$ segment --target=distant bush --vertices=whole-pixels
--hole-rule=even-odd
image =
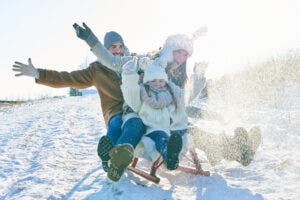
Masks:
[[[78,89],[74,88],[70,88],[69,93],[70,96],[82,96],[82,92]]]
[[[274,88],[281,84],[286,84],[286,85],[300,81],[300,50],[291,50],[283,54],[272,57],[264,62],[249,66],[245,69],[241,71],[237,72],[233,74],[227,74],[216,80],[212,80],[212,81],[208,88],[210,99],[219,98],[228,103],[248,103],[246,102],[256,103],[254,102],[260,103],[263,101],[269,101],[280,97],[274,97]]]

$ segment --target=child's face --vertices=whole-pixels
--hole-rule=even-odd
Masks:
[[[149,81],[149,85],[157,88],[161,88],[165,87],[166,83],[167,82],[163,79],[155,79],[151,81]]]

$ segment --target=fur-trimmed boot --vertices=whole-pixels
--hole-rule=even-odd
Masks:
[[[102,136],[99,141],[97,149],[98,156],[99,156],[102,162],[102,167],[105,172],[108,172],[108,162],[110,159],[109,152],[113,147],[113,145],[109,137],[107,136]]]
[[[207,158],[209,162],[212,166],[214,166],[220,162],[223,159],[221,147],[222,141],[222,137],[221,139],[220,134],[216,134],[205,131],[196,126],[190,126],[188,130],[188,133],[190,144],[194,145],[193,146],[193,148],[197,148],[204,152],[205,152]]]
[[[134,155],[134,148],[129,144],[122,144],[116,146],[110,150],[109,154],[111,158],[109,164],[108,174],[107,174],[109,179],[116,182],[119,181],[119,180],[125,171],[129,164],[133,161]]]
[[[259,146],[262,142],[261,130],[260,129],[258,126],[255,126],[251,128],[248,133],[250,141],[250,145],[253,151],[256,152]]]
[[[259,128],[258,127],[254,127],[250,129],[249,134],[243,127],[239,127],[234,130],[234,135],[233,137],[229,137],[223,136],[222,148],[223,156],[226,160],[234,160],[240,163],[244,166],[248,166],[251,162],[253,159],[255,154],[258,147],[261,142],[261,132]]]
[[[194,147],[204,151],[209,162],[213,166],[217,164],[224,159],[228,160],[237,161],[244,166],[246,166],[250,164],[261,142],[261,132],[259,127],[252,127],[248,133],[244,128],[240,127],[234,130],[234,136],[229,136],[224,133],[220,134],[215,134],[204,131],[197,127],[194,126],[189,128],[189,134],[193,143]]]

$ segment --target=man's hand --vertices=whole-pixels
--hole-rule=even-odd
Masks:
[[[80,26],[76,23],[74,23],[73,26],[76,32],[77,37],[78,37],[83,40],[92,48],[96,45],[97,42],[99,42],[98,38],[97,38],[89,27],[84,23],[83,22],[83,27]]]
[[[39,74],[38,70],[34,67],[31,61],[31,58],[28,59],[28,64],[24,64],[20,62],[17,62],[17,60],[13,66],[13,69],[11,70],[18,72],[20,72],[15,74],[16,77],[21,76],[26,76],[33,77],[37,79],[39,78]]]
[[[92,32],[90,28],[84,23],[83,22],[83,27],[80,26],[76,23],[74,23],[73,26],[76,32],[76,34],[79,38],[83,40],[87,40],[89,36]]]

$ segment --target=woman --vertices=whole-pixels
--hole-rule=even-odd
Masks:
[[[205,152],[208,159],[211,165],[215,165],[223,159],[237,161],[243,165],[246,166],[250,164],[261,141],[261,133],[259,127],[253,127],[248,133],[243,127],[235,128],[233,137],[224,134],[215,134],[206,132],[195,126],[191,126],[188,131],[189,135],[193,137],[194,146]],[[167,64],[166,70],[169,80],[173,82],[180,87],[185,89],[186,93],[190,88],[187,87],[187,70],[186,66],[187,60],[193,53],[193,43],[198,36],[206,32],[205,27],[198,29],[197,34],[193,34],[192,38],[182,34],[172,35],[168,37],[160,53],[159,57],[167,57],[171,49],[172,51],[173,61]],[[185,106],[188,116],[197,114],[196,116],[202,116],[202,110],[195,107]],[[193,97],[197,97],[196,91],[200,93],[207,90],[205,82],[203,90],[199,90],[195,86],[192,91],[188,93]],[[188,103],[194,99],[188,97]],[[207,98],[207,92],[203,92],[206,94],[203,98]],[[190,114],[189,111],[193,111]],[[200,77],[204,76],[197,76]]]

